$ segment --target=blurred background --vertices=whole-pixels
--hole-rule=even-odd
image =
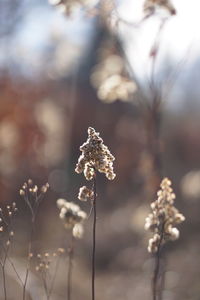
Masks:
[[[86,184],[84,177],[75,173],[74,169],[80,153],[79,148],[87,137],[87,129],[90,125],[97,130],[116,159],[114,166],[117,177],[113,182],[108,182],[102,175],[98,175],[98,206],[96,299],[123,300],[151,299],[151,282],[153,258],[147,253],[148,233],[144,232],[144,221],[149,212],[149,204],[154,200],[160,178],[167,175],[172,181],[174,190],[177,196],[176,206],[187,217],[181,228],[181,236],[179,240],[166,246],[164,251],[167,257],[165,285],[163,300],[199,300],[200,288],[199,282],[200,270],[198,266],[200,246],[199,238],[200,184],[200,143],[199,100],[200,92],[199,55],[200,39],[198,27],[199,5],[194,1],[187,3],[177,0],[173,2],[177,10],[177,16],[170,17],[161,11],[141,22],[143,13],[141,1],[118,1],[115,8],[108,2],[102,6],[95,1],[88,1],[85,7],[65,4],[57,5],[59,1],[35,0],[1,0],[0,5],[0,203],[2,208],[15,201],[19,209],[13,225],[16,233],[10,254],[21,276],[24,276],[30,226],[30,214],[18,191],[29,177],[39,186],[49,182],[50,188],[41,205],[37,218],[34,239],[34,253],[54,252],[59,247],[68,248],[69,236],[63,229],[56,203],[58,197],[74,201],[89,213],[90,207],[88,203],[80,203],[77,198],[79,187]],[[84,238],[76,243],[73,273],[73,300],[90,299],[91,241],[91,218],[86,222]],[[52,299],[66,299],[66,258],[64,258],[57,275]],[[45,299],[40,278],[33,266],[28,285],[29,299]],[[7,265],[7,279],[13,288],[8,292],[8,300],[21,299],[21,287],[12,268]],[[155,153],[158,146],[160,164],[155,165]],[[158,110],[154,110],[157,99],[162,102]]]

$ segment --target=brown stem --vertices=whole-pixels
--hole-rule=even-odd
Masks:
[[[95,263],[96,245],[96,200],[97,196],[96,189],[96,173],[94,173],[93,182],[93,192],[94,196],[93,203],[93,242],[92,259],[92,300],[95,300]]]
[[[74,238],[72,233],[71,236],[71,244],[69,248],[68,249],[68,268],[67,285],[67,300],[71,300],[71,296],[72,288],[71,289],[72,283],[72,272],[73,264],[74,248]]]
[[[162,292],[159,287],[158,284],[160,269],[161,253],[161,249],[164,236],[164,228],[165,224],[163,221],[161,229],[161,235],[160,240],[158,245],[158,249],[156,253],[155,260],[155,266],[152,283],[152,286],[153,300],[157,300],[162,298]],[[159,297],[159,298],[157,297],[158,295]]]

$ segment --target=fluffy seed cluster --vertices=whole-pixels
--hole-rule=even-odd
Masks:
[[[131,79],[129,77],[126,70],[126,66],[124,60],[119,53],[116,53],[117,45],[113,41],[113,39],[105,39],[100,47],[98,57],[98,62],[95,66],[92,71],[91,78],[91,82],[97,91],[97,95],[100,100],[107,103],[111,103],[117,100],[126,101],[130,101],[130,100],[137,89],[136,83]],[[109,4],[109,0],[104,3]],[[113,9],[107,9],[107,11],[111,11]]]
[[[32,179],[28,179],[28,181],[24,183],[22,187],[19,192],[20,195],[24,200],[30,211],[31,211],[32,217],[35,217],[37,210],[37,209],[39,205],[43,199],[49,188],[49,184],[47,183],[42,186],[40,188],[36,185],[34,183]]]
[[[81,187],[79,190],[78,199],[81,201],[85,201],[92,200],[94,195],[94,192],[90,189],[85,186]]]
[[[102,139],[99,135],[99,133],[95,131],[96,130],[89,126],[88,131],[88,138],[86,142],[79,148],[82,153],[78,160],[75,171],[78,173],[82,173],[83,172],[85,177],[87,180],[91,180],[94,178],[95,172],[95,171],[99,171],[100,173],[104,173],[109,180],[113,180],[114,179],[116,175],[113,170],[113,162],[115,159],[113,155],[110,152],[107,146],[104,145]]]
[[[53,262],[56,257],[58,257],[64,253],[65,253],[65,250],[62,248],[58,248],[55,252],[51,254],[52,253],[47,252],[43,254],[38,253],[36,257],[37,261],[37,264],[35,268],[37,272],[41,272],[44,276],[47,271],[48,271],[50,267],[52,262]],[[33,254],[31,252],[31,258],[33,258]]]
[[[69,202],[64,199],[58,199],[57,201],[57,205],[60,210],[60,212],[59,216],[62,221],[63,222],[66,229],[68,229],[72,230],[72,233],[75,238],[82,238],[84,231],[83,227],[83,223],[86,219],[87,218],[87,214],[83,211],[80,208],[80,207],[72,202]]]
[[[149,230],[153,232],[153,237],[149,240],[148,251],[151,253],[156,253],[160,245],[165,242],[169,240],[173,241],[179,238],[179,230],[174,226],[184,221],[185,217],[174,207],[174,203],[175,195],[171,186],[171,182],[168,178],[164,178],[161,183],[160,187],[161,187],[157,194],[157,198],[151,205],[152,213],[150,213],[146,219],[145,224],[145,230]]]

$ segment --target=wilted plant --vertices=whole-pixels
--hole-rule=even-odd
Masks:
[[[87,141],[79,148],[82,153],[79,158],[75,170],[79,174],[83,172],[86,180],[93,182],[92,189],[90,189],[85,186],[81,187],[79,191],[79,199],[84,201],[90,199],[92,205],[93,213],[93,240],[92,263],[92,300],[96,299],[95,298],[95,261],[96,239],[96,209],[97,191],[97,187],[96,182],[97,172],[104,173],[108,180],[113,180],[117,174],[114,173],[113,166],[114,156],[110,152],[107,146],[104,145],[103,140],[95,130],[94,128],[90,127],[88,129],[88,136]]]
[[[184,221],[185,217],[175,208],[174,203],[175,195],[171,186],[171,182],[168,178],[164,178],[160,185],[161,189],[157,192],[157,198],[151,205],[152,213],[150,213],[146,219],[145,224],[145,229],[153,232],[153,237],[149,239],[148,251],[151,253],[155,253],[156,262],[155,263],[155,267],[152,285],[153,289],[153,300],[159,299],[158,295],[162,293],[161,289],[159,286],[158,282],[160,270],[160,264],[161,250],[163,245],[168,241],[173,241],[179,238],[179,230],[174,226]]]
[[[69,231],[71,236],[71,240],[70,244],[68,248],[68,254],[69,260],[68,267],[67,288],[67,299],[70,300],[71,298],[71,292],[72,270],[73,265],[74,247],[74,238],[78,239],[82,238],[84,230],[83,225],[83,224],[87,217],[87,214],[83,211],[81,210],[79,206],[72,202],[69,202],[64,199],[58,199],[57,201],[57,205],[60,210],[60,212],[59,216],[63,223],[65,228]]]

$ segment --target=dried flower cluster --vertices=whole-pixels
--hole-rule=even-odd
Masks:
[[[83,8],[88,9],[95,4],[96,1],[94,0],[49,0],[49,3],[58,7],[61,11],[62,12],[69,16],[70,15],[74,13],[77,9]]]
[[[57,205],[60,210],[60,218],[63,222],[66,229],[68,229],[72,230],[72,233],[75,238],[82,238],[83,234],[83,223],[86,219],[87,218],[87,214],[83,211],[80,208],[80,207],[72,202],[69,202],[64,199],[58,199],[57,201]]]
[[[176,10],[171,1],[169,0],[146,0],[144,4],[144,12],[150,15],[154,13],[157,7],[160,8],[164,9],[170,13],[171,15],[175,15],[176,14]]]
[[[79,190],[78,199],[81,201],[85,201],[92,200],[94,196],[94,194],[93,190],[90,189],[85,186],[81,187]]]
[[[1,232],[2,236],[0,236],[3,249],[4,249],[4,258],[2,262],[1,260],[1,266],[5,266],[8,255],[9,249],[14,235],[13,222],[13,218],[16,213],[18,210],[14,201],[11,205],[7,205],[5,209],[0,208],[0,234]]]
[[[134,81],[129,79],[126,73],[124,60],[116,53],[114,53],[113,45],[107,44],[105,43],[102,48],[100,52],[99,59],[99,63],[95,67],[92,73],[91,77],[91,81],[93,85],[97,90],[97,94],[100,100],[109,103],[113,102],[117,100],[128,101],[137,89],[136,85]]]
[[[49,188],[49,184],[47,183],[44,185],[39,189],[38,186],[33,183],[32,179],[30,179],[26,182],[25,182],[19,192],[20,196],[22,197],[30,210],[33,218],[34,218],[38,207],[41,201],[43,200],[44,196],[48,190]]]
[[[54,258],[59,256],[64,253],[65,253],[65,250],[62,248],[58,248],[57,251],[52,254],[51,254],[47,252],[43,254],[37,254],[36,259],[37,257],[37,263],[36,268],[35,268],[37,272],[45,273],[50,267],[50,264],[53,262]]]
[[[10,244],[11,240],[11,239],[14,235],[14,233],[12,223],[13,220],[12,219],[15,214],[18,210],[14,201],[11,205],[7,205],[5,210],[3,211],[1,207],[0,210],[0,233],[6,233],[6,238],[8,238],[7,242],[6,243],[7,247]]]
[[[149,240],[148,251],[152,253],[157,252],[160,245],[168,240],[175,240],[179,238],[179,230],[174,226],[184,221],[185,217],[174,207],[174,203],[175,195],[171,187],[171,182],[168,178],[164,178],[161,183],[160,187],[161,187],[157,194],[157,198],[151,205],[152,213],[150,213],[146,219],[145,224],[145,229],[153,232],[153,237]]]
[[[104,145],[103,142],[102,138],[100,138],[99,133],[95,131],[96,130],[89,126],[88,131],[88,138],[86,142],[79,148],[82,153],[78,160],[75,171],[78,173],[80,173],[84,172],[84,175],[87,180],[91,180],[93,179],[95,175],[95,171],[99,171],[100,173],[104,173],[109,180],[113,180],[114,179],[116,175],[113,170],[113,162],[115,159],[113,155],[110,152],[107,146]]]

